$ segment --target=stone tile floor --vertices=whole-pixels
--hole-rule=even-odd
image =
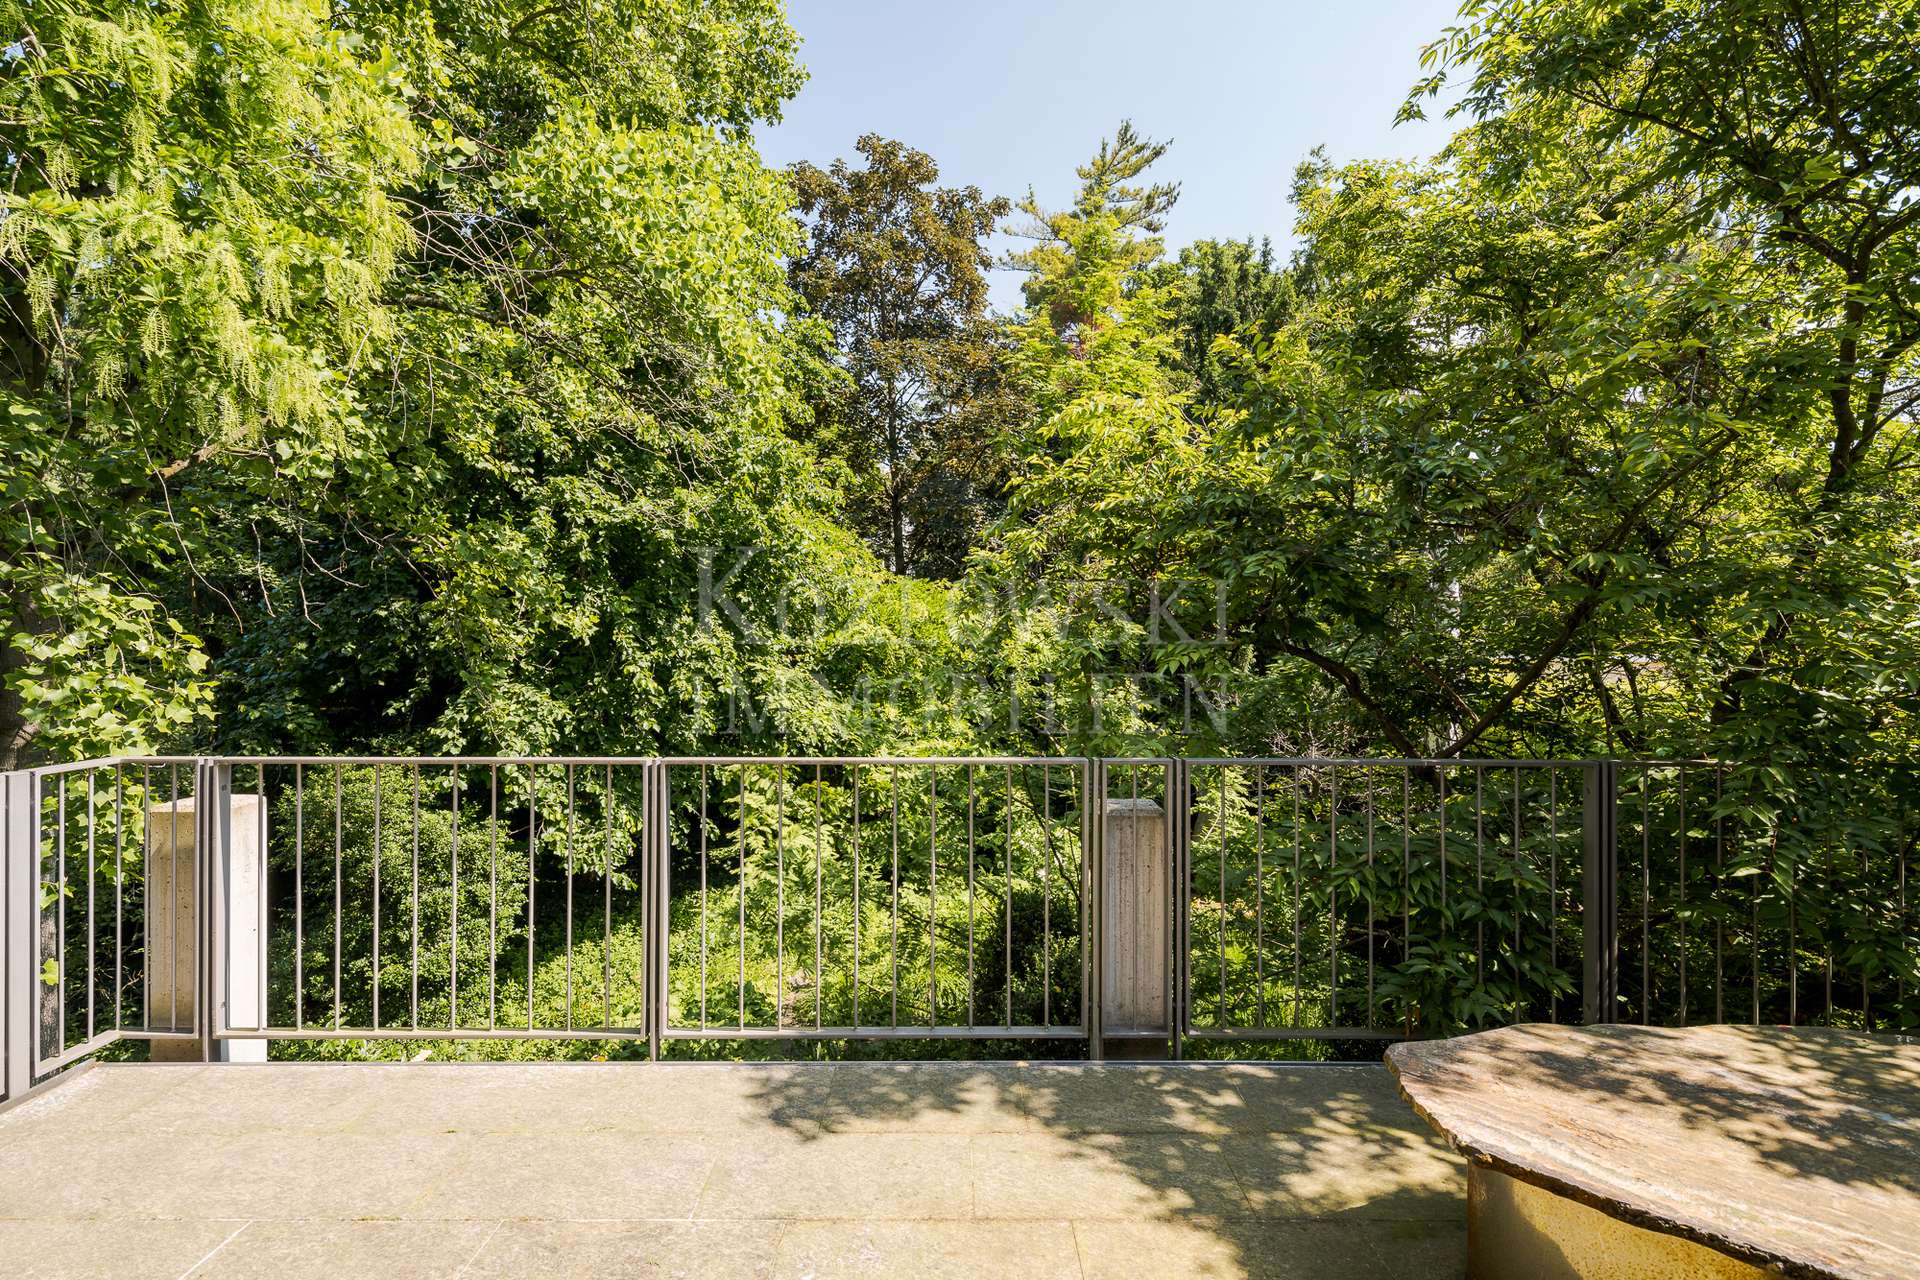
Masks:
[[[0,1115],[0,1276],[416,1276],[959,1277],[1445,1277],[1464,1273],[1464,1166],[1412,1115],[1382,1068],[1218,1065],[422,1063],[410,1064],[102,1064]]]

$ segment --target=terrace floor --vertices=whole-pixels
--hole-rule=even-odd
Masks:
[[[1384,1068],[1209,1065],[416,1063],[404,1064],[102,1064],[0,1115],[0,1271],[11,1276],[297,1276],[1099,1277],[1115,1276],[1440,1277],[1464,1272],[1464,1167],[1403,1104]]]

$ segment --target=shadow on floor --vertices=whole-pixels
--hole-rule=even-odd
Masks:
[[[939,1063],[833,1064],[764,1075],[750,1095],[771,1122],[804,1142],[860,1133],[965,1134],[987,1139],[973,1146],[974,1215],[980,1218],[1070,1222],[1084,1275],[1421,1276],[1460,1274],[1464,1266],[1464,1167],[1399,1099],[1383,1067],[1292,1067],[1228,1064],[1150,1065]]]

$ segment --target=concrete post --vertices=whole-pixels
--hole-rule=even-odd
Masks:
[[[219,985],[224,983],[228,1025],[237,1030],[266,1026],[264,902],[266,819],[264,803],[259,795],[234,794],[229,797],[225,866],[198,865],[200,834],[195,796],[151,806],[147,814],[146,962],[149,1026],[153,1031],[193,1031],[200,983],[201,941],[209,934],[195,900],[225,902],[225,964],[215,969],[208,987],[219,1007]],[[150,1054],[154,1061],[266,1061],[265,1040],[214,1041],[210,1056],[201,1040],[153,1040]],[[196,894],[201,876],[210,873],[215,882],[204,894]]]
[[[1102,1036],[1107,1057],[1162,1059],[1168,1056],[1172,1027],[1168,996],[1171,952],[1170,852],[1165,814],[1160,804],[1152,799],[1108,799],[1104,811],[1103,892]]]

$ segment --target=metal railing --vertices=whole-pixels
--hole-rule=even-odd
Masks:
[[[1611,780],[1617,910],[1612,988],[1620,1020],[1676,1025],[1699,1021],[1797,1024],[1812,1021],[1860,1027],[1909,1029],[1920,1025],[1914,994],[1919,948],[1907,882],[1920,831],[1920,771],[1911,766],[1874,763],[1813,768],[1783,792],[1769,770],[1699,762],[1631,761],[1594,766]]]
[[[213,843],[200,828],[206,814],[194,799],[207,774],[203,762],[183,756],[77,762],[0,775],[0,849],[4,849],[4,963],[0,963],[0,988],[4,993],[4,1098],[15,1098],[36,1081],[119,1039],[194,1040],[199,1034],[195,1013],[204,949],[196,931],[206,863],[192,852]],[[188,927],[167,929],[161,945],[152,945],[146,923],[149,896],[179,904],[168,920]]]
[[[210,1057],[226,1042],[269,1039],[595,1039],[645,1041],[652,1057],[670,1040],[1080,1041],[1095,1058],[1115,1036],[1158,1037],[1175,1053],[1212,1040],[1375,1040],[1523,1020],[1825,1022],[1871,1028],[1920,1024],[1906,877],[1918,833],[1912,770],[1840,770],[1786,799],[1766,777],[1722,763],[1611,761],[980,757],[245,757],[97,760],[4,774],[6,1094],[121,1039],[195,1042]],[[1165,989],[1143,1004],[1115,993],[1143,981]]]
[[[265,1039],[632,1039],[649,1035],[646,965],[615,962],[615,919],[639,922],[636,941],[645,946],[656,908],[654,788],[658,762],[648,757],[323,757],[231,758],[214,764],[260,811],[277,813],[265,860],[264,1005],[260,1021],[228,1020],[215,1037]],[[558,993],[539,990],[540,967],[558,942]],[[542,881],[543,859],[555,874]]]
[[[689,963],[667,972],[678,998],[662,1006],[666,1038],[924,1039],[954,1038],[1050,1039],[1084,1036],[1085,942],[1085,761],[1031,757],[929,758],[706,758],[662,761],[663,806],[686,806],[685,834],[668,843],[665,901],[684,896]],[[1016,906],[1038,908],[1037,928],[1017,929]],[[772,997],[749,976],[772,962]],[[1037,972],[1017,971],[1015,953],[1036,963]],[[773,923],[755,939],[750,917]]]
[[[1464,993],[1482,995],[1505,1020],[1558,1020],[1568,1013],[1571,975],[1563,964],[1581,955],[1583,763],[1549,761],[1300,759],[1187,759],[1172,766],[1192,816],[1174,824],[1186,837],[1184,912],[1188,941],[1186,1034],[1199,1039],[1376,1038],[1405,1036],[1432,1019],[1431,995],[1410,985],[1418,973],[1438,973]]]

